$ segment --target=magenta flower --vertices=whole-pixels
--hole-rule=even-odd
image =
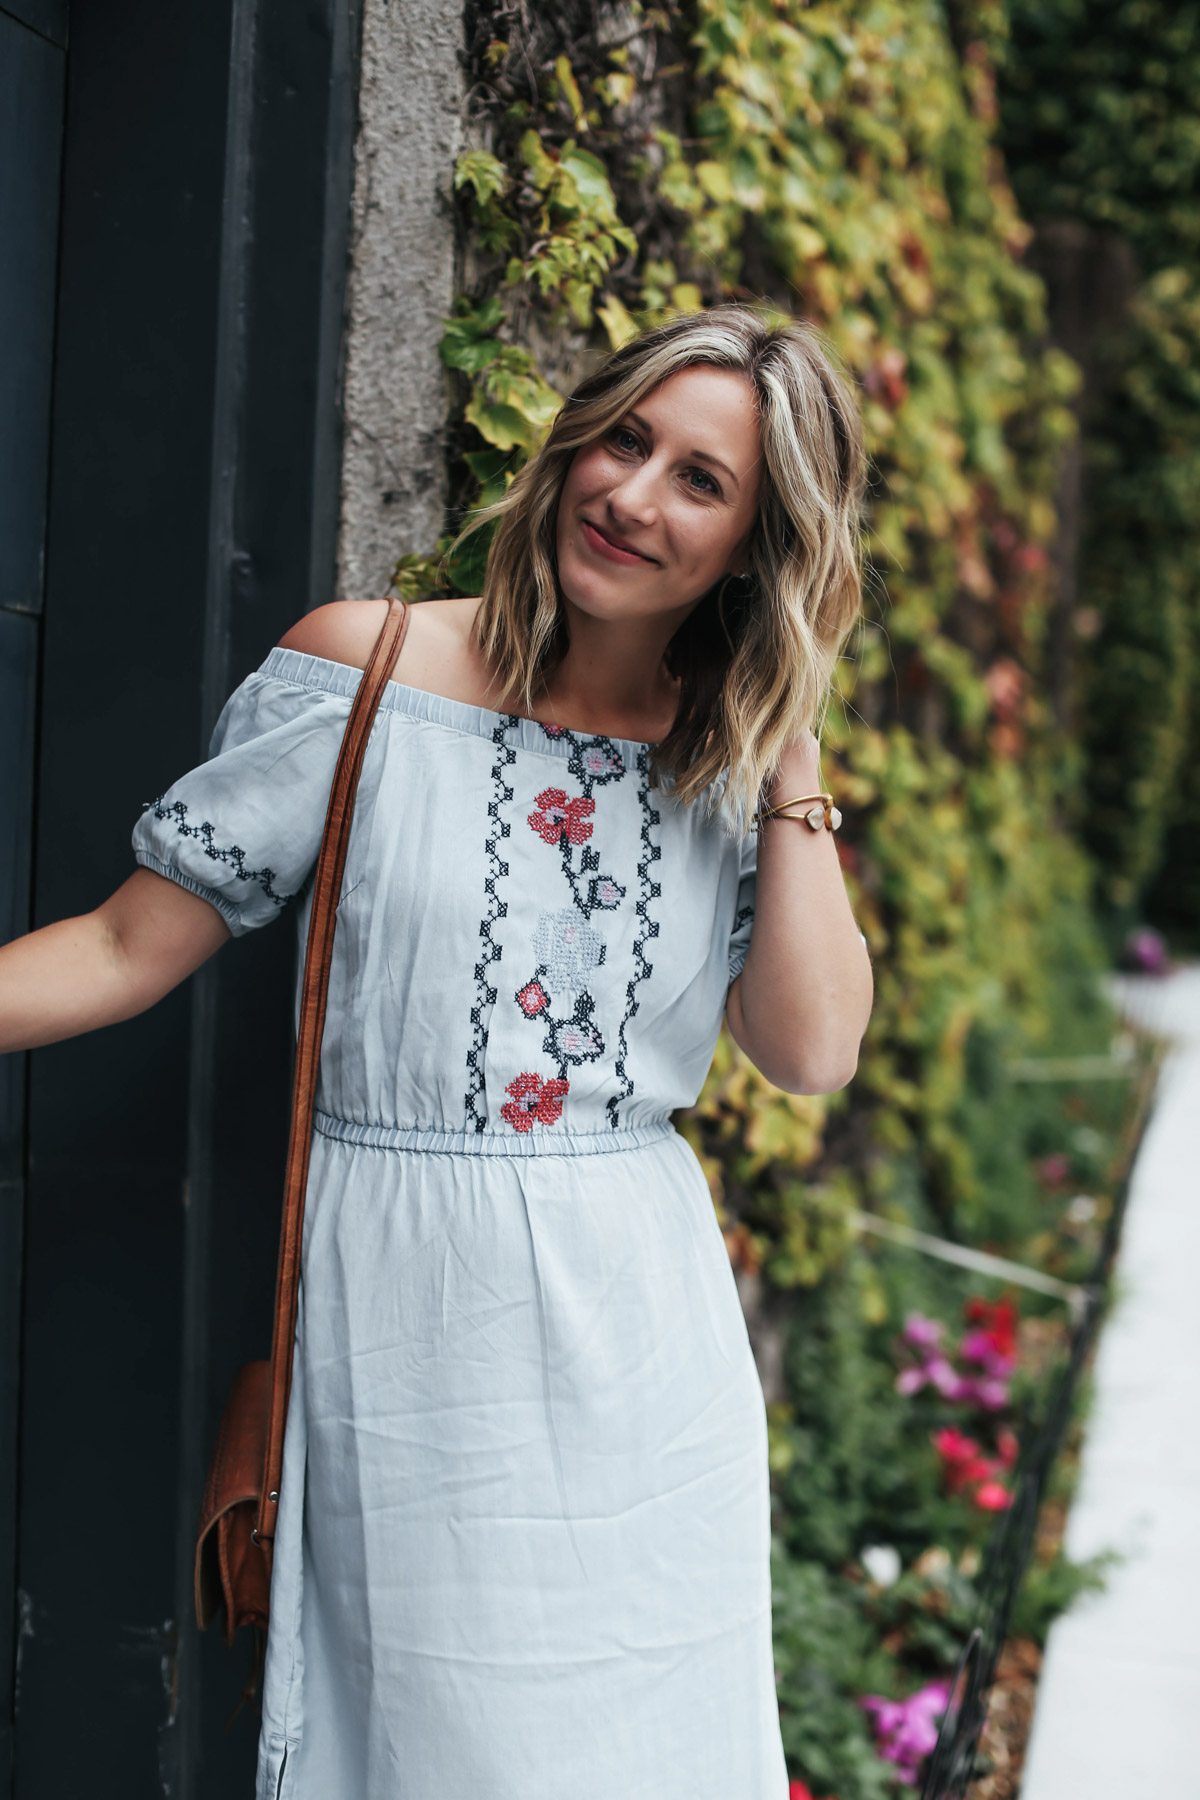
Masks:
[[[900,1779],[910,1784],[916,1784],[922,1765],[936,1746],[940,1721],[949,1703],[950,1689],[945,1682],[934,1682],[902,1701],[892,1701],[880,1696],[866,1696],[859,1702],[874,1718],[877,1751],[881,1758],[893,1764]]]

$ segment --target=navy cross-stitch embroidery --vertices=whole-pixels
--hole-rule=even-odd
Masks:
[[[651,828],[661,823],[661,814],[650,802],[649,749],[643,747],[638,756],[639,789],[638,797],[641,810],[640,851],[637,867],[638,895],[635,911],[639,922],[633,946],[634,970],[627,985],[625,1008],[619,1031],[615,1067],[622,1086],[607,1102],[606,1108],[611,1128],[617,1129],[619,1107],[634,1093],[634,1083],[628,1072],[628,1027],[638,1008],[637,987],[651,975],[653,966],[646,955],[646,943],[659,935],[659,921],[650,917],[650,903],[661,895],[661,884],[651,876],[650,869],[661,857],[661,847],[652,840]]]
[[[484,1065],[488,1034],[488,1019],[498,991],[488,975],[492,965],[500,960],[501,948],[494,938],[494,924],[507,916],[507,903],[499,896],[497,883],[509,874],[509,863],[500,855],[499,844],[511,836],[511,824],[501,817],[501,807],[513,799],[514,790],[504,777],[516,760],[516,752],[506,741],[508,731],[516,722],[516,715],[503,715],[491,735],[497,752],[491,771],[491,796],[487,806],[488,828],[484,846],[487,871],[485,879],[485,913],[478,929],[482,948],[473,972],[476,987],[475,1002],[470,1011],[471,1042],[467,1055],[468,1082],[464,1104],[469,1127],[481,1133],[487,1126]]]
[[[215,827],[209,820],[193,826],[187,822],[188,808],[186,802],[176,801],[164,806],[163,796],[143,804],[141,811],[151,811],[158,821],[173,820],[180,835],[199,841],[203,847],[203,853],[208,859],[232,867],[237,880],[258,884],[267,898],[279,907],[285,906],[294,895],[278,893],[272,885],[276,872],[264,865],[260,870],[246,867],[246,852],[238,844],[218,845],[215,841]]]

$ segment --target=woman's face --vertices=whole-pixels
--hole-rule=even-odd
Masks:
[[[605,437],[577,451],[564,484],[557,513],[557,556],[559,580],[565,599],[590,615],[613,620],[673,612],[681,618],[723,575],[740,573],[757,516],[760,487],[761,439],[753,387],[742,374],[709,366],[696,366],[673,375],[643,397]]]

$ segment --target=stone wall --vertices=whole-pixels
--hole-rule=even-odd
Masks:
[[[365,0],[358,133],[356,145],[344,393],[344,438],[337,591],[342,598],[368,598],[385,592],[398,554],[431,550],[444,526],[446,384],[436,349],[455,288],[455,237],[452,203],[453,164],[461,143],[464,95],[461,55],[463,25],[461,0]]]

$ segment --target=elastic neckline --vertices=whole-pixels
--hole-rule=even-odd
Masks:
[[[616,746],[632,769],[657,747],[655,743],[611,737],[604,734],[578,732],[564,726],[559,731],[521,715],[500,712],[389,680],[380,701],[380,710],[395,712],[471,735],[495,740],[499,728],[506,727],[505,735],[527,750],[552,756],[569,757],[576,745],[602,741]],[[361,680],[362,671],[351,666],[277,645],[269,652],[257,673],[299,687],[352,698]]]

